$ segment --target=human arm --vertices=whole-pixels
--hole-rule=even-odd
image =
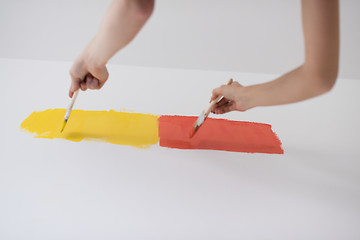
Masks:
[[[339,5],[338,0],[302,0],[302,20],[304,37],[305,53],[305,59],[303,64],[297,68],[272,81],[266,83],[248,86],[244,87],[235,82],[229,86],[222,86],[213,90],[212,100],[221,94],[226,97],[214,107],[213,112],[220,114],[235,110],[241,111],[245,111],[253,107],[286,104],[300,101],[320,95],[330,90],[333,86],[336,80],[338,71],[339,51]]]
[[[113,55],[128,44],[133,39],[143,26],[151,15],[154,7],[154,0],[113,0],[104,17],[96,35],[90,42],[83,51],[76,59],[71,68],[70,73],[72,81],[69,91],[70,98],[76,90],[80,88],[83,90],[90,89],[100,89],[104,84],[108,78],[108,72],[106,66],[106,64]]]

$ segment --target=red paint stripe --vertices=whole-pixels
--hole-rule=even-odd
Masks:
[[[251,122],[233,121],[221,119],[208,118],[194,136],[192,139],[188,136],[197,117],[181,116],[170,116],[164,115],[159,118],[159,128],[160,146],[165,147],[184,149],[206,149],[253,153],[272,153],[283,154],[283,150],[281,147],[281,142],[276,135],[271,129],[271,125]]]

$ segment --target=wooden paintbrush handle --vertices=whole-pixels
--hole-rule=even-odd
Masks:
[[[75,91],[73,95],[67,110],[65,116],[65,118],[63,119],[68,120],[69,117],[73,107],[76,99],[78,95],[79,91],[79,89]]]

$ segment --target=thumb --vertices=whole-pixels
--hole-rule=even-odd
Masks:
[[[212,92],[212,94],[211,101],[215,100],[218,96],[223,96],[227,99],[229,100],[233,100],[234,93],[234,90],[232,86],[230,86],[224,85],[214,89]]]
[[[69,96],[71,99],[75,91],[79,89],[80,87],[80,81],[72,80],[71,85],[69,91]]]
[[[234,82],[230,85],[223,85],[213,90],[212,93],[211,101],[215,99],[219,96],[224,96],[226,99],[231,100],[235,100],[236,96],[236,91],[239,87],[243,87],[242,85],[237,82]]]
[[[83,63],[80,61],[75,61],[75,62],[71,68],[70,71],[71,83],[69,91],[69,97],[72,97],[74,92],[80,88],[80,84],[84,78],[87,72],[85,68]]]

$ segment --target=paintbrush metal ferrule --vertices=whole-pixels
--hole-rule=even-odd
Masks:
[[[191,132],[190,133],[190,138],[192,138],[195,134],[197,131],[201,126],[205,120],[206,116],[205,112],[203,110],[202,112],[199,116],[194,124]]]
[[[68,121],[68,120],[70,116],[70,114],[72,110],[72,108],[70,108],[68,109],[67,110],[65,114],[64,119],[66,121]]]
[[[63,123],[61,130],[61,134],[62,133],[66,125],[69,118],[70,114],[72,110],[73,109],[68,109],[65,114],[64,120]]]
[[[201,126],[203,123],[206,117],[206,115],[204,111],[202,111],[202,112],[199,116],[196,122],[196,125]]]

